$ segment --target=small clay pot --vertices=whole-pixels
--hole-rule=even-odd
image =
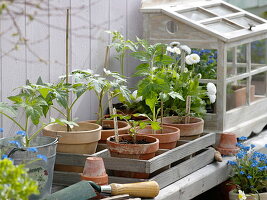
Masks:
[[[237,153],[238,153],[239,149],[236,145],[237,141],[236,135],[233,133],[222,133],[220,137],[220,140],[218,146],[215,148],[223,155],[233,155]]]
[[[114,135],[114,121],[112,120],[103,120],[103,127],[101,131],[101,138],[99,142],[100,143],[106,143],[107,138]],[[118,129],[119,135],[125,134],[129,133],[129,130],[131,127],[127,122],[123,121],[118,121]],[[87,121],[84,122],[91,123],[96,123],[96,120],[89,120]],[[111,129],[107,130],[103,129],[106,127],[108,127]]]
[[[85,180],[92,181],[99,185],[107,185],[108,183],[108,176],[106,173],[106,172],[103,160],[101,157],[88,157],[85,162],[85,166],[84,167],[83,172],[81,175],[81,180]]]

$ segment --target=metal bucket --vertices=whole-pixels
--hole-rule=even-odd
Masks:
[[[17,151],[10,157],[14,160],[14,164],[27,163],[30,161],[37,159],[37,154],[41,154],[47,156],[47,162],[40,160],[36,161],[31,164],[26,166],[29,170],[28,172],[32,178],[38,181],[39,187],[40,195],[31,195],[30,199],[32,200],[36,199],[40,199],[46,195],[51,193],[52,184],[54,167],[56,155],[56,148],[58,140],[57,138],[53,138],[44,136],[40,136],[32,140],[30,146],[37,148],[38,152],[37,153],[25,151]],[[9,141],[14,140],[18,140],[18,138],[12,137],[4,138],[0,139],[0,148],[2,149],[8,146],[10,146]]]

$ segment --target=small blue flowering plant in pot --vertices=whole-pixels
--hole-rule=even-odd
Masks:
[[[249,145],[245,145],[244,142],[247,138],[245,137],[240,137],[237,146],[241,149],[236,155],[236,161],[228,161],[228,164],[232,166],[231,184],[236,185],[236,190],[230,191],[229,196],[230,200],[237,200],[235,199],[244,200],[267,200],[267,154],[259,152],[254,150],[255,146],[254,144]],[[264,146],[267,148],[267,145]]]

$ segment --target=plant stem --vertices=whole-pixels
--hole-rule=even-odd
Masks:
[[[124,58],[125,54],[123,52],[120,56],[120,62],[121,74],[124,75]]]
[[[108,103],[110,116],[113,115],[114,115],[112,102],[112,98],[110,92],[108,92]]]
[[[66,83],[68,86],[69,80],[69,9],[67,9],[66,24],[66,70],[65,68],[66,72]],[[71,121],[71,115],[69,107],[67,106],[67,107],[66,111],[67,121]],[[69,91],[67,88],[67,105],[70,103],[69,102]],[[67,125],[67,130],[68,132],[72,130],[71,129],[69,125]]]
[[[14,122],[21,130],[25,131],[25,129],[21,126],[23,125],[21,125],[17,122],[15,122],[17,121],[8,115],[2,112],[0,112],[0,113],[8,118]]]
[[[67,115],[63,112],[57,108],[53,106],[50,106],[53,108],[61,114],[66,118],[67,118]]]
[[[103,126],[102,122],[103,124],[103,116],[104,118],[103,113],[102,103],[103,95],[103,89],[100,93],[98,99],[99,97],[99,102],[98,113],[98,117],[97,124],[101,125],[102,126]]]

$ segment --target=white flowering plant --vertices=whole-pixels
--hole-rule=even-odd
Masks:
[[[263,153],[254,150],[255,146],[254,144],[248,145],[244,145],[244,141],[248,139],[245,137],[241,137],[237,139],[240,141],[236,144],[238,148],[239,146],[240,150],[236,155],[236,161],[228,161],[228,164],[232,167],[233,173],[231,177],[231,183],[237,186],[237,190],[241,190],[239,192],[240,197],[245,195],[241,194],[256,194],[264,192],[267,192],[267,155]],[[264,147],[267,148],[267,143]]]
[[[197,64],[199,61],[199,56],[196,54],[191,54],[191,49],[188,47],[177,42],[174,42],[169,45],[159,43],[151,45],[145,40],[138,40],[142,47],[137,49],[143,49],[143,50],[130,54],[139,59],[142,63],[137,68],[137,70],[134,76],[143,77],[139,82],[137,88],[137,97],[142,97],[142,101],[138,101],[138,106],[144,108],[138,112],[151,114],[154,122],[160,113],[162,115],[173,115],[184,116],[186,113],[186,100],[187,96],[191,96],[191,115],[198,116],[202,116],[206,111],[206,102],[205,100],[208,96],[210,99],[208,103],[214,103],[216,99],[216,88],[214,84],[209,84],[207,93],[204,89],[204,87],[200,86],[199,81],[201,77],[199,74],[195,75],[192,71],[185,67],[182,62],[182,54],[185,55],[185,62],[192,64]]]

